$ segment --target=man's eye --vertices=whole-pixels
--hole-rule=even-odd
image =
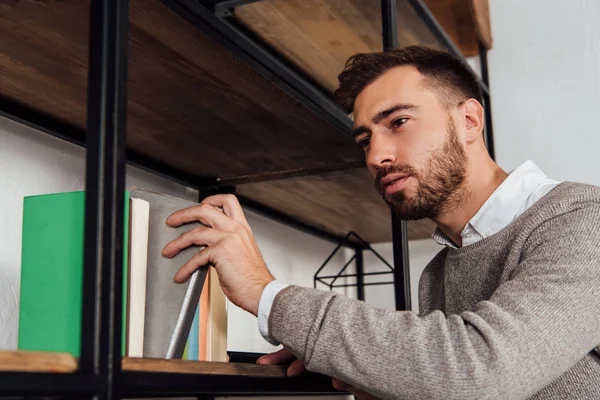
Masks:
[[[404,124],[408,119],[406,118],[399,118],[392,121],[392,127],[394,128],[398,128]]]
[[[363,149],[365,149],[368,145],[370,142],[370,138],[367,137],[367,138],[362,139],[358,141],[358,145]]]

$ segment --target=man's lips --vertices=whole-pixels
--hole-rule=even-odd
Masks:
[[[389,195],[398,191],[402,189],[407,180],[411,176],[406,174],[391,174],[381,179],[381,187],[383,188],[386,195]]]

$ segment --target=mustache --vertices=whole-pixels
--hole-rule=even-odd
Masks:
[[[403,174],[416,176],[417,174],[416,170],[411,166],[407,164],[400,164],[396,165],[390,165],[380,168],[377,172],[375,179],[375,184],[377,189],[381,194],[383,189],[382,187],[381,180],[390,174],[395,173],[399,173]]]

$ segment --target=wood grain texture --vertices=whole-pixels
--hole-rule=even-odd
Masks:
[[[77,359],[70,354],[62,353],[32,352],[34,351],[4,351],[0,350],[0,371],[36,372],[72,373],[77,369]]]
[[[491,49],[493,42],[491,31],[489,4],[489,0],[470,0],[471,8],[475,22],[476,30],[479,40],[483,45],[487,49]]]
[[[489,17],[489,9],[488,0],[424,0],[426,4],[445,31],[460,50],[465,57],[476,56],[479,54],[479,40],[483,43],[486,48],[490,49],[492,44]]]
[[[326,88],[332,92],[338,87],[337,75],[343,70],[346,60],[355,53],[382,51],[383,46],[380,2],[371,0],[265,0],[235,8],[236,19],[260,37]],[[406,1],[398,1],[397,13],[399,30],[398,34],[400,45],[423,44],[436,45],[435,39]]]
[[[392,241],[390,209],[374,188],[373,179],[365,168],[358,168],[353,170],[340,171],[317,175],[300,177],[237,186],[236,193],[250,198],[265,205],[282,211],[312,225],[344,237],[349,231],[353,231],[370,243],[387,242]],[[430,237],[435,226],[429,221],[409,221],[409,240]]]
[[[442,49],[443,47],[440,42],[436,39],[429,27],[424,23],[414,9],[408,2],[407,0],[397,0],[396,3],[397,10],[398,40],[399,46],[418,45],[427,45],[436,48]]]
[[[353,164],[347,163],[336,165],[330,165],[323,167],[304,169],[284,170],[271,173],[242,176],[230,179],[221,179],[219,182],[220,185],[231,186],[235,185],[267,181],[312,175],[318,175],[331,172],[348,170],[364,166],[364,161],[362,160]]]
[[[174,360],[140,358],[124,358],[122,364],[123,371],[152,372],[182,373],[195,374],[226,375],[238,375],[258,377],[286,377],[286,366],[274,365],[262,365],[247,363],[212,362],[202,361]]]
[[[332,93],[338,86],[337,76],[343,69],[348,58],[356,53],[382,51],[382,31],[380,2],[371,0],[265,0],[241,6],[235,8],[235,15],[237,20],[264,40]],[[482,40],[486,45],[492,46],[489,28],[489,11],[486,0],[425,0],[426,4],[445,31],[465,56],[473,56],[478,54],[478,40]],[[406,0],[397,0],[398,41],[400,46],[423,44],[440,48],[442,47]]]
[[[239,375],[261,377],[285,377],[287,367],[276,365],[261,365],[249,363],[236,363],[178,360],[155,359],[145,358],[126,358],[122,360],[123,371],[162,372],[200,374]],[[76,371],[78,367],[77,360],[73,355],[64,353],[21,351],[0,351],[0,371],[35,372],[71,373]]]
[[[128,146],[142,154],[191,174],[225,178],[305,168],[317,168],[348,163],[353,166],[363,155],[349,138],[296,101],[157,0],[132,0],[130,7],[128,96]],[[0,4],[0,70],[2,74],[0,89],[3,94],[83,128],[86,121],[87,52],[89,2],[80,0],[46,1],[24,0]]]

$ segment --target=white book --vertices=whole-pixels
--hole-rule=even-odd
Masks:
[[[162,255],[162,249],[172,240],[194,228],[203,226],[200,222],[188,223],[176,228],[166,225],[167,217],[178,210],[197,205],[198,203],[147,190],[133,189],[130,198],[146,201],[149,205],[148,230],[146,251],[147,259],[146,279],[141,281],[145,284],[145,309],[143,351],[143,358],[181,359],[183,355],[208,268],[204,267],[195,272],[185,283],[174,283],[175,273],[202,247],[194,246],[186,248],[172,258],[167,258]]]
[[[149,215],[149,203],[143,199],[135,198],[130,198],[130,205],[129,267],[127,281],[128,286],[127,297],[127,355],[130,357],[143,357],[146,296],[147,259],[148,239]]]

